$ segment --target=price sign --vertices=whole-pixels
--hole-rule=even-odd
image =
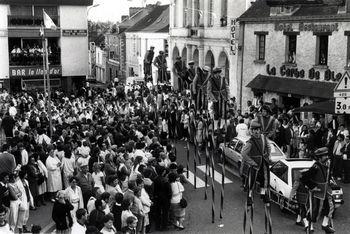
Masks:
[[[350,114],[350,98],[336,98],[335,105],[335,113],[338,114],[342,114],[347,113],[345,114]]]

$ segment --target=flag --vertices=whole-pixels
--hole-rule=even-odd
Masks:
[[[57,28],[57,27],[53,21],[50,17],[45,11],[44,9],[43,12],[43,19],[45,28],[50,29],[56,30]]]

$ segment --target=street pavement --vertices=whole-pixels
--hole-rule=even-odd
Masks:
[[[243,223],[244,207],[246,194],[242,191],[240,179],[235,175],[237,171],[230,168],[226,171],[224,187],[224,203],[222,215],[222,219],[219,218],[220,211],[221,179],[221,166],[216,163],[214,176],[215,200],[215,216],[214,223],[212,223],[212,185],[211,178],[208,178],[209,186],[205,189],[205,156],[201,155],[201,163],[197,162],[197,169],[195,174],[193,157],[194,153],[193,145],[191,146],[189,167],[190,183],[185,185],[185,192],[184,196],[188,202],[188,206],[186,210],[186,219],[184,224],[185,228],[182,232],[171,227],[166,233],[223,233],[228,234],[243,233]],[[304,233],[303,228],[295,225],[295,215],[290,213],[281,212],[276,204],[272,204],[271,214],[273,233],[282,234]],[[334,222],[336,233],[345,234],[350,233],[349,229],[350,218],[349,214],[350,208],[350,185],[340,183],[344,191],[344,199],[345,203],[336,211]],[[44,207],[40,207],[38,211],[30,211],[30,217],[29,224],[40,224],[46,233],[51,233],[54,229],[51,217],[52,205]],[[254,202],[254,233],[264,233],[264,206],[256,194]],[[186,145],[184,141],[176,143],[178,162],[186,167],[187,163]],[[324,233],[321,229],[321,219],[315,226],[315,233]],[[197,177],[197,189],[193,187],[194,177]],[[207,200],[204,199],[206,189],[207,191]],[[152,233],[165,233],[163,232],[158,232],[152,231]]]

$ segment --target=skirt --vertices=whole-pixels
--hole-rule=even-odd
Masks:
[[[185,214],[185,208],[182,208],[180,205],[180,203],[171,203],[171,210],[173,214],[174,217],[177,218],[184,218]]]

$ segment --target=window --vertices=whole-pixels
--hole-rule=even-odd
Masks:
[[[177,6],[177,2],[178,1],[174,0],[173,11],[173,27],[177,27],[177,8],[176,10]]]
[[[260,61],[264,61],[265,59],[265,54],[266,34],[268,33],[258,32],[260,33],[255,33],[257,36],[257,47],[256,60]]]
[[[289,63],[296,63],[296,52],[297,40],[297,36],[295,35],[287,35],[286,37],[287,41],[286,46],[287,44],[286,53],[286,62]]]
[[[228,1],[226,0],[221,0],[221,17],[220,19],[221,23],[221,27],[223,27],[227,26],[227,15]]]
[[[183,13],[183,27],[189,26],[188,25],[188,10],[189,12],[187,0],[184,0],[183,3],[183,10],[184,8]]]
[[[319,35],[321,36],[317,36],[317,47],[316,56],[317,56],[316,60],[316,64],[319,65],[327,65],[328,59],[328,35]]]
[[[213,0],[209,0],[208,15],[208,27],[212,27],[214,24],[214,20],[213,5]]]
[[[347,60],[346,66],[349,67],[350,67],[350,35],[348,35],[347,38],[347,59],[346,62]]]
[[[277,177],[283,181],[288,184],[288,166],[283,163],[284,162],[279,161],[271,168],[271,172],[275,174]]]
[[[200,4],[199,0],[194,0],[194,24],[192,24],[196,27],[200,26],[200,19],[202,12],[201,14],[200,8]]]
[[[236,145],[235,150],[236,151],[239,153],[241,153],[242,150],[244,145],[243,142],[239,141],[238,141]]]

